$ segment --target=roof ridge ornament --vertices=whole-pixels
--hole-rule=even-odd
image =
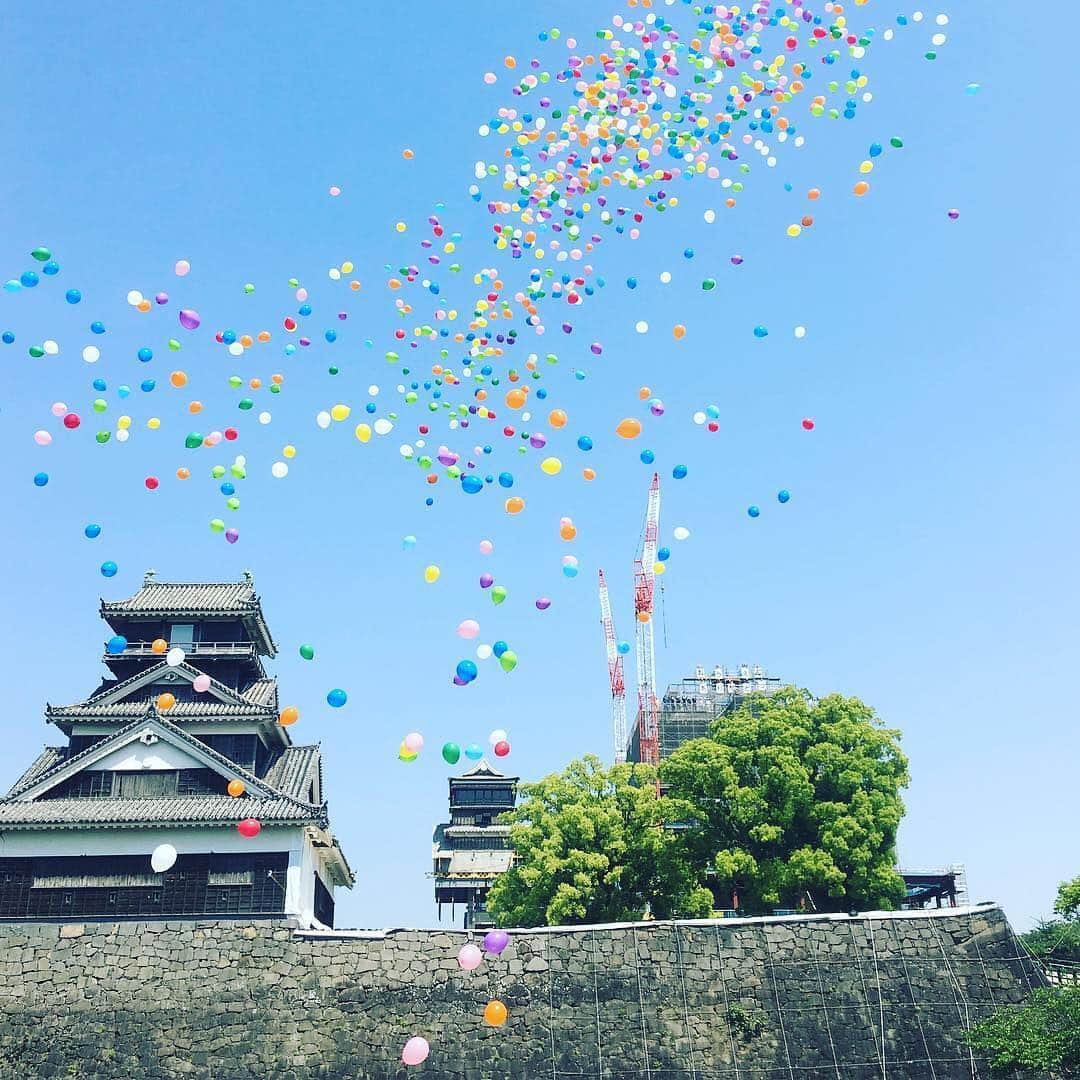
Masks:
[[[246,584],[254,586],[254,576],[251,570],[247,569],[242,571],[242,581]]]
[[[144,587],[148,586],[156,582],[156,570],[151,568],[146,570],[144,574],[144,579],[143,583]]]

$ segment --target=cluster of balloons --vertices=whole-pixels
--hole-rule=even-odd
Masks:
[[[409,763],[415,761],[418,757],[424,746],[424,740],[422,735],[417,732],[412,732],[405,736],[399,747],[399,760]]]

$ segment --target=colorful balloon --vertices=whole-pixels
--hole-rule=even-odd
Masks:
[[[444,760],[447,764],[454,765],[460,760],[461,754],[461,750],[457,743],[449,742],[443,745],[441,753]]]
[[[413,1036],[407,1040],[402,1051],[401,1060],[405,1066],[415,1066],[424,1062],[430,1054],[430,1046],[427,1040],[419,1036]],[[338,194],[340,189],[331,188],[331,194]]]
[[[482,963],[483,955],[479,947],[474,944],[470,943],[462,947],[458,954],[457,959],[460,967],[466,971],[470,971],[474,970]]]

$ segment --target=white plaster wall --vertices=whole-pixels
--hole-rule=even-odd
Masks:
[[[183,769],[204,767],[204,763],[184,750],[162,739],[152,746],[147,746],[137,740],[115,750],[105,757],[85,766],[97,770]]]

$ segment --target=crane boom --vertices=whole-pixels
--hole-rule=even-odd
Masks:
[[[626,718],[625,687],[623,657],[618,651],[608,589],[602,568],[599,572],[599,593],[602,623],[605,641],[610,687],[612,699],[612,716],[614,747],[614,759],[616,763],[624,763],[626,755]]]
[[[657,472],[653,477],[649,492],[645,522],[638,554],[634,564],[634,579],[638,705],[638,729],[640,745],[640,760],[646,764],[659,765],[658,721],[659,709],[656,693],[655,656],[653,625],[655,571],[659,527],[660,497],[659,476]]]

